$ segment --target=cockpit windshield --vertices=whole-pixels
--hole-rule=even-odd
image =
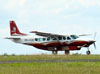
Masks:
[[[73,39],[75,39],[80,38],[76,35],[71,35],[69,36]]]

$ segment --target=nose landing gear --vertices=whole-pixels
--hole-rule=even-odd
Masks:
[[[88,51],[86,51],[86,54],[89,55],[92,53],[90,51],[88,46]]]

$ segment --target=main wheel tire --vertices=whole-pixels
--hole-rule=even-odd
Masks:
[[[53,52],[52,50],[52,54],[56,55],[57,53],[58,52],[54,50]]]
[[[89,50],[85,52],[87,53],[85,54],[90,55],[91,52]]]
[[[52,54],[54,54],[54,51],[52,51]]]
[[[57,51],[55,51],[55,54],[57,54]]]
[[[65,50],[65,54],[68,55],[69,55],[70,51],[69,53],[69,50]]]

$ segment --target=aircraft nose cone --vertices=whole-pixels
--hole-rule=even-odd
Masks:
[[[89,43],[92,44],[97,41],[93,40],[90,40]]]

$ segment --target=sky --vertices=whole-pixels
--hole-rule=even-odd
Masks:
[[[16,23],[21,32],[23,32],[29,34],[30,31],[36,31],[47,32],[52,33],[65,35],[72,34],[93,34],[91,37],[92,39],[95,32],[97,32],[96,38],[96,43],[97,49],[94,49],[93,45],[90,46],[91,55],[92,54],[100,54],[100,34],[100,0],[0,0],[0,55],[5,54],[3,53],[11,54],[22,55],[39,54],[51,54],[51,52],[50,51],[46,51],[34,48],[35,47],[19,44],[17,44],[9,40],[3,38],[10,36],[9,22],[10,20],[14,20]],[[71,51],[71,54],[79,53],[80,54],[85,54],[87,50],[87,48],[83,48],[79,51]],[[57,52],[60,54],[64,54],[64,52]],[[31,35],[33,35],[32,33]]]

